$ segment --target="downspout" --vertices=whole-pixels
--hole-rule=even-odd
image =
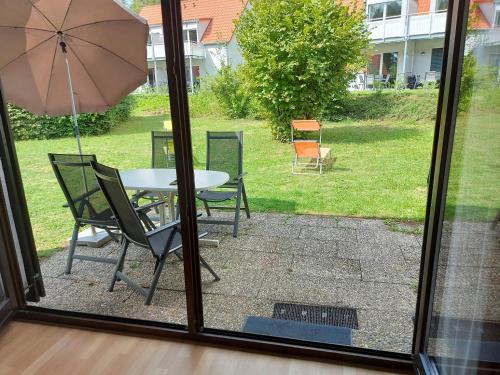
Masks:
[[[403,68],[402,71],[403,75],[405,75],[406,71],[407,59],[408,46],[409,28],[409,6],[410,0],[407,0],[406,3],[405,21],[404,44]]]

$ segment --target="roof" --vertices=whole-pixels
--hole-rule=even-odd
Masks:
[[[248,0],[184,0],[182,3],[182,17],[183,21],[192,21],[196,20],[209,21],[209,25],[201,38],[201,42],[208,44],[210,43],[229,42],[233,35],[235,27],[234,21],[238,19],[246,7]],[[147,20],[150,26],[158,25],[162,25],[161,6],[159,5],[145,6],[140,12],[140,16]]]

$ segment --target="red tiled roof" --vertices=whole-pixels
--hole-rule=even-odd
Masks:
[[[182,0],[182,17],[183,21],[205,20],[210,20],[209,26],[201,38],[201,42],[205,43],[226,42],[230,41],[234,32],[234,21],[238,19],[240,15],[245,9],[248,0]],[[139,15],[148,21],[149,25],[161,25],[162,21],[160,5],[144,6]]]

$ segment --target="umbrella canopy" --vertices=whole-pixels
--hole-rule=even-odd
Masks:
[[[146,22],[113,0],[0,0],[0,75],[5,91],[7,101],[35,114],[66,115],[74,113],[102,112],[118,103],[125,96],[147,80],[147,52],[146,48],[149,29]],[[68,83],[72,84],[72,96],[68,90]],[[75,112],[72,107],[73,96],[74,100]]]

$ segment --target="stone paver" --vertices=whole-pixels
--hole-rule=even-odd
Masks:
[[[202,269],[202,284],[204,301],[205,323],[207,327],[240,331],[247,317],[252,315],[271,317],[275,302],[303,303],[358,308],[359,329],[353,331],[353,346],[402,352],[410,352],[413,326],[412,318],[415,308],[421,244],[421,239],[415,235],[390,231],[383,221],[352,218],[306,215],[266,214],[255,213],[250,220],[242,217],[239,235],[236,239],[231,236],[232,228],[227,226],[204,224],[199,227],[209,232],[209,238],[220,239],[220,247],[201,247],[200,252],[222,278],[216,283],[206,270]],[[162,274],[151,306],[143,306],[144,299],[121,282],[117,283],[113,293],[107,291],[113,265],[76,261],[71,275],[63,275],[67,251],[53,255],[41,263],[48,297],[41,300],[39,306],[68,310],[181,324],[186,325],[186,306],[183,263],[174,256],[170,257]],[[148,250],[131,245],[125,264],[125,272],[143,286],[148,287],[153,275],[154,260]],[[119,244],[111,243],[102,249],[78,248],[80,253],[118,257]],[[230,213],[215,212],[216,217],[231,217]],[[490,273],[488,277],[498,278],[498,274]]]

